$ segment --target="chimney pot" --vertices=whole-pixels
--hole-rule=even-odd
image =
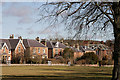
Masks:
[[[22,37],[20,36],[17,38],[22,40]]]
[[[41,43],[46,46],[46,39],[41,39]]]
[[[39,37],[38,36],[36,39],[39,43],[40,41]]]
[[[14,39],[14,34],[11,34],[9,38],[12,39]]]

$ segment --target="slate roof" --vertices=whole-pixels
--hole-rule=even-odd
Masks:
[[[86,51],[95,51],[93,49],[89,48],[87,47],[89,46],[80,46],[80,48],[83,52]],[[85,49],[85,47],[86,47],[86,48]]]
[[[63,43],[59,43],[59,48],[66,48],[66,44],[65,46]]]
[[[11,49],[11,47],[10,43],[8,39],[0,39],[0,44],[6,43],[9,49]],[[2,46],[2,45],[1,44],[1,46]]]
[[[108,50],[109,48],[109,47],[103,44],[90,44],[89,46],[94,48],[97,49],[98,48],[102,50]]]
[[[11,46],[11,49],[15,49],[19,41],[19,39],[8,39]]]
[[[30,47],[29,46],[27,39],[23,39],[23,43],[26,48]]]
[[[47,47],[50,48],[54,48],[54,47],[51,41],[47,41],[46,44]]]
[[[75,52],[81,52],[83,51],[76,49],[78,48],[72,47],[72,50]]]
[[[4,44],[5,43],[0,43],[0,50]]]
[[[47,42],[47,47],[50,48],[63,48],[63,49],[67,47],[62,43],[58,42],[47,41],[46,44]]]
[[[23,43],[25,46],[26,47],[47,47],[45,46],[41,43],[38,42],[38,41],[30,39],[23,39]]]

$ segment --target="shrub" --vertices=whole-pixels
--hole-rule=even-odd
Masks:
[[[62,56],[58,56],[56,59],[57,61],[58,59],[60,63],[65,63],[65,61],[63,57]]]
[[[101,63],[103,65],[107,65],[108,61],[106,60],[102,60]]]
[[[42,60],[41,56],[37,55],[36,57],[35,55],[33,59],[32,57],[30,61],[34,64],[39,64],[43,61]]]
[[[85,53],[82,57],[77,58],[76,61],[83,60],[85,60],[85,63],[88,64],[97,64],[98,60],[98,56],[93,52],[87,52],[89,53]]]
[[[107,55],[103,57],[101,63],[103,65],[113,65],[114,63],[112,59],[108,59],[108,56]]]
[[[71,48],[65,48],[63,52],[63,55],[62,55],[66,62],[66,64],[69,60],[70,61],[72,65],[73,62],[74,52]]]
[[[79,60],[74,63],[78,64],[86,64],[86,60]]]

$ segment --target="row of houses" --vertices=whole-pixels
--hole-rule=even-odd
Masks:
[[[40,56],[42,58],[53,58],[57,55],[61,55],[63,51],[67,46],[60,42],[45,41],[47,40],[43,39],[41,42],[37,36],[36,40],[30,39],[24,39],[20,38],[16,39],[11,38],[9,39],[0,39],[0,63],[14,63],[15,58],[16,56],[18,61],[19,59],[18,63],[24,63],[25,61],[25,64],[28,60],[28,58],[35,58],[36,56]],[[79,51],[75,49],[74,48],[75,53],[78,53],[79,55]],[[24,57],[24,61],[23,59]],[[76,57],[76,54],[75,55]]]
[[[14,38],[6,39],[0,39],[0,63],[14,63],[16,57],[17,57],[18,63],[27,63],[29,58],[33,58],[33,60],[36,56],[40,56],[42,58],[53,58],[57,55],[61,55],[63,54],[63,50],[66,48],[71,48],[74,52],[74,59],[78,58],[76,57],[81,57],[84,53],[89,52],[93,52],[99,56],[103,57],[104,56],[110,54],[108,55],[112,55],[112,51],[106,46],[101,44],[97,45],[92,44],[94,45],[84,46],[79,46],[79,44],[78,44],[74,46],[68,46],[62,43],[63,42],[53,41],[46,41],[45,39],[39,40],[39,38],[38,36],[35,40],[31,39],[23,39],[20,37],[17,39],[12,39]]]

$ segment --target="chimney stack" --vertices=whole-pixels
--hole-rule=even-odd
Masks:
[[[66,41],[65,45],[68,46],[68,43]]]
[[[43,39],[42,38],[41,43],[46,46],[46,41],[47,40]]]
[[[36,39],[39,43],[40,41],[39,37],[38,36]]]
[[[61,40],[61,43],[63,43],[63,40]]]
[[[22,40],[22,37],[20,36],[17,38]]]
[[[11,34],[9,38],[12,39],[14,39],[14,34]]]

